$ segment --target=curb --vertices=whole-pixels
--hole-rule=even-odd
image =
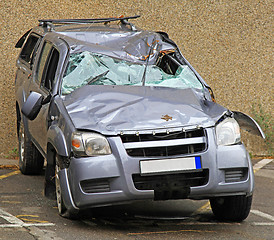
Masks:
[[[0,166],[14,166],[14,167],[18,166],[18,160],[14,159],[1,159],[0,157]]]

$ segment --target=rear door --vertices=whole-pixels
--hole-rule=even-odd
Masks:
[[[25,92],[28,87],[30,83],[30,79],[32,72],[33,65],[35,58],[37,50],[41,41],[41,36],[33,32],[32,31],[29,35],[29,31],[21,37],[21,38],[16,45],[18,48],[22,46],[22,49],[17,61],[17,71],[15,81],[15,85],[16,91],[18,95],[17,97],[20,99],[19,102],[23,101],[22,96],[24,96]]]

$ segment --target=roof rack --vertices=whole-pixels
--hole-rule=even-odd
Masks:
[[[136,15],[136,16],[123,17],[103,18],[83,19],[46,19],[38,20],[39,22],[39,26],[41,26],[49,28],[49,30],[54,29],[54,24],[85,24],[100,23],[104,23],[106,24],[113,21],[119,21],[123,24],[126,25],[130,25],[131,29],[131,30],[136,31],[136,30],[135,26],[131,23],[128,22],[129,19],[135,19],[140,17],[140,15]]]

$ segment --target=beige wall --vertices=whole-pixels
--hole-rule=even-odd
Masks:
[[[273,65],[273,22],[271,18],[273,14],[273,1],[239,0],[210,1],[146,0],[122,0],[118,1],[110,0],[106,1],[100,0],[45,0],[41,1],[31,0],[1,0],[0,5],[1,20],[0,31],[0,50],[1,54],[0,75],[0,117],[2,124],[0,130],[1,143],[0,148],[0,157],[7,156],[10,151],[17,147],[15,124],[15,108],[14,91],[15,63],[18,52],[14,45],[20,36],[31,27],[38,24],[37,20],[43,18],[90,18],[142,14],[141,18],[133,22],[138,26],[146,29],[166,31],[179,46],[185,56],[212,88],[219,103],[233,110],[239,110],[251,115],[252,102],[261,102],[265,111],[272,114],[272,109],[274,92],[273,87],[274,83],[271,69]],[[245,137],[249,149],[255,154],[261,154],[264,150],[262,143],[258,138]]]

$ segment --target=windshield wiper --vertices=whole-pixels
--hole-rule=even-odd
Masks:
[[[153,49],[156,44],[156,37],[155,35],[152,41],[152,43],[150,47],[148,57],[146,59],[146,63],[144,71],[142,78],[142,86],[146,85],[145,84],[145,78],[148,64],[150,57],[151,54]]]
[[[89,85],[93,83],[103,77],[108,74],[109,70],[107,70],[107,71],[94,77],[86,83]]]

